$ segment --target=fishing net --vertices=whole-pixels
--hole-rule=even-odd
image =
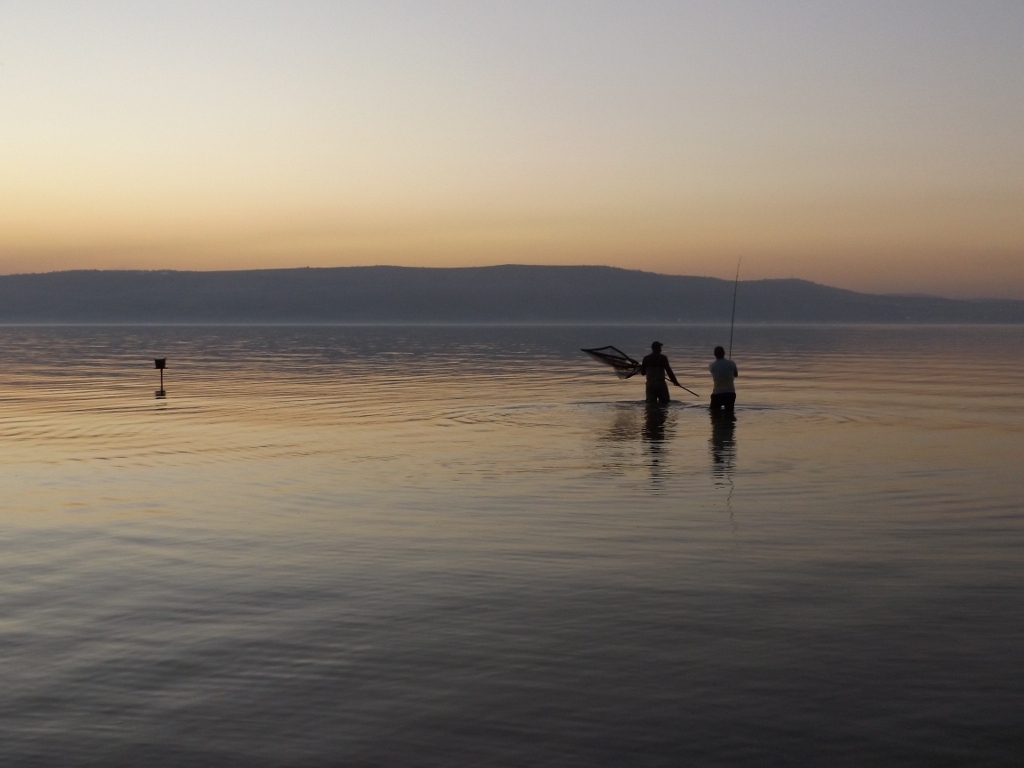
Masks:
[[[582,349],[580,350],[597,360],[612,367],[619,378],[627,379],[636,374],[639,370],[640,363],[629,356],[614,346],[607,346],[598,348]]]

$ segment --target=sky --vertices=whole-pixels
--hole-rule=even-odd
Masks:
[[[78,269],[204,269],[368,265],[604,264],[657,272],[732,277],[742,256],[742,279],[796,277],[857,290],[1024,298],[1024,2],[1015,1],[604,2],[600,0],[486,2],[14,2],[0,1],[0,274]]]

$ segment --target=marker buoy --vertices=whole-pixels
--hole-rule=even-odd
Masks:
[[[163,383],[163,372],[166,367],[166,358],[158,358],[154,360],[155,366],[160,372],[160,388],[155,393],[155,398],[165,398],[166,394]]]

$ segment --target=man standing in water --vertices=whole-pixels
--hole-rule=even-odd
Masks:
[[[733,361],[725,359],[725,349],[718,345],[714,350],[715,360],[708,366],[713,378],[714,386],[710,406],[713,413],[724,409],[727,413],[733,411],[736,397],[734,380],[738,375],[738,369]]]
[[[666,356],[661,353],[662,344],[656,341],[651,344],[652,353],[644,357],[640,366],[640,373],[646,377],[646,402],[651,403],[667,403],[671,400],[666,382],[666,375],[673,384],[681,387],[673,372]]]

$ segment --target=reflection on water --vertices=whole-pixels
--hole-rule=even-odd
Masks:
[[[711,436],[709,442],[712,466],[712,475],[717,482],[732,483],[735,468],[736,452],[735,430],[736,426],[736,417],[734,412],[726,411],[712,411],[710,415],[711,423]]]
[[[658,491],[664,488],[665,480],[676,471],[670,460],[668,445],[674,436],[675,422],[673,415],[673,406],[640,401],[627,403],[619,403],[612,406],[612,421],[608,428],[597,433],[600,441],[608,441],[616,445],[617,454],[615,459],[606,464],[608,470],[614,472],[642,466],[646,468],[648,479],[647,490]],[[642,457],[639,461],[629,452],[629,448],[637,446],[642,449]]]
[[[735,489],[736,449],[736,441],[735,437],[736,419],[735,410],[710,410],[711,432],[709,443],[711,458],[711,473],[716,486],[727,488],[726,503],[734,533],[736,524],[732,502]]]
[[[669,411],[668,406],[648,403],[645,407],[645,412],[643,436],[644,441],[655,451],[661,451],[661,445],[666,439],[666,432],[665,427]]]
[[[666,470],[663,464],[665,456],[667,435],[666,424],[669,414],[669,406],[655,403],[645,403],[645,408],[643,434],[643,441],[647,457],[652,489],[661,489],[663,485],[663,475]]]
[[[703,405],[644,406],[642,381],[622,381],[576,351],[608,340],[630,352],[658,337],[672,348],[674,369],[707,400],[707,354],[729,328],[282,327],[0,328],[0,460],[4,469],[0,570],[0,761],[5,765],[408,765],[955,764],[1012,764],[1019,757],[1024,586],[1021,454],[1024,443],[1024,330],[1015,328],[738,328],[736,357],[744,372],[735,420],[711,420]],[[154,400],[153,359],[167,357],[167,399]],[[987,371],[966,387],[967,370]]]
[[[611,408],[613,418],[611,425],[604,434],[604,439],[614,442],[631,442],[642,438],[641,427],[638,415],[641,411],[642,405],[638,403],[630,403],[628,404],[614,404]]]

